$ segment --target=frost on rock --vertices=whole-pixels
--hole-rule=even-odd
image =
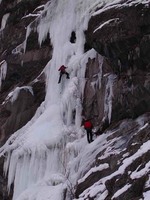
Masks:
[[[1,91],[2,81],[4,81],[5,80],[7,72],[7,63],[4,59],[0,64],[0,89]]]

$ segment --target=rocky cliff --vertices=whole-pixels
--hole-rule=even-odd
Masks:
[[[96,57],[88,59],[86,66],[84,94],[81,99],[82,109],[82,115],[86,118],[91,118],[94,125],[98,130],[95,140],[92,144],[92,151],[88,150],[83,156],[90,157],[88,165],[85,171],[79,166],[78,170],[80,175],[77,182],[72,186],[74,199],[125,200],[135,200],[148,199],[147,195],[150,189],[149,168],[150,167],[149,160],[150,153],[149,146],[150,132],[149,134],[150,104],[150,1],[131,1],[123,0],[113,4],[103,5],[99,5],[94,15],[90,18],[87,30],[85,30],[85,40],[84,51],[87,52],[91,49],[96,50]],[[34,115],[37,109],[44,100],[46,93],[46,79],[43,71],[46,65],[51,58],[53,53],[53,47],[51,43],[49,34],[39,46],[38,34],[33,28],[28,37],[26,37],[26,29],[29,24],[34,21],[33,26],[37,26],[35,19],[40,16],[44,7],[48,0],[40,0],[20,1],[16,0],[6,1],[2,0],[0,6],[0,19],[1,23],[0,36],[0,140],[1,147],[13,133],[21,128],[29,122]],[[9,195],[6,187],[7,181],[3,174],[3,158],[1,158],[0,165],[0,182],[1,186],[0,193],[0,199],[6,200],[12,199],[13,185]],[[73,32],[69,42],[74,43],[77,37]],[[84,163],[85,158],[80,155],[80,160]],[[64,199],[67,199],[67,195],[64,195]],[[24,46],[26,43],[26,51]]]

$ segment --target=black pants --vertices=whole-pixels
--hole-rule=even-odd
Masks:
[[[85,129],[87,133],[87,139],[90,144],[93,140],[92,137],[92,129],[90,128],[85,128]]]
[[[67,72],[60,72],[60,75],[58,83],[62,82],[61,81],[62,75],[65,74],[66,74],[66,78],[69,79],[70,77],[69,78],[69,73]]]

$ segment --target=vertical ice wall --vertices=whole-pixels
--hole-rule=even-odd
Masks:
[[[45,101],[43,102],[33,118],[28,124],[14,134],[6,143],[1,150],[3,156],[5,153],[6,159],[4,167],[5,174],[8,174],[8,189],[14,182],[14,191],[13,200],[38,200],[57,199],[58,197],[54,196],[54,192],[56,189],[59,200],[63,199],[63,194],[66,187],[66,173],[67,165],[74,154],[75,153],[67,152],[66,145],[73,137],[74,141],[78,136],[76,133],[72,138],[72,134],[79,132],[81,117],[81,96],[83,92],[85,81],[84,77],[86,65],[88,58],[94,58],[97,53],[93,50],[84,53],[84,46],[85,40],[84,35],[84,31],[87,27],[88,21],[92,13],[101,2],[101,0],[75,0],[54,0],[47,3],[43,12],[27,30],[26,41],[32,28],[36,29],[39,35],[39,44],[41,44],[49,33],[53,49],[52,59],[50,60],[45,68],[45,73],[47,77],[47,88]],[[64,75],[60,84],[58,84],[58,80],[59,76],[58,69],[62,64],[66,65],[70,76],[70,80],[66,79]],[[75,43],[70,43],[70,38],[73,31],[76,33],[76,39]],[[82,149],[80,145],[80,148],[77,147],[76,153]],[[33,27],[35,23],[37,26]],[[75,151],[71,149],[68,151]]]

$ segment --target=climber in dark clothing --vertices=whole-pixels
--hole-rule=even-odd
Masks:
[[[68,71],[67,73],[66,70],[67,67],[66,67],[63,65],[57,70],[60,71],[60,75],[58,83],[62,82],[61,81],[61,78],[63,74],[66,74],[66,78],[69,79],[70,79]]]
[[[93,126],[90,120],[85,120],[83,124],[85,129],[87,133],[87,139],[90,144],[93,140],[92,137],[92,130]]]

